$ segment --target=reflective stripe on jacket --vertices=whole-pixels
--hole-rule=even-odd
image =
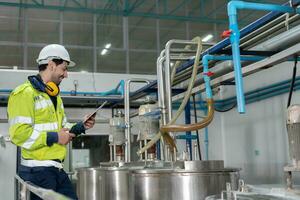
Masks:
[[[9,131],[12,142],[18,146],[22,147],[22,156],[24,159],[41,160],[51,160],[55,159],[64,160],[66,153],[66,146],[55,143],[51,146],[47,146],[47,132],[58,132],[62,127],[70,128],[74,125],[67,122],[65,115],[62,100],[60,96],[57,97],[57,106],[56,111],[49,96],[45,93],[34,89],[29,81],[28,81],[17,87],[10,95],[8,103],[8,115],[10,127],[9,126]]]

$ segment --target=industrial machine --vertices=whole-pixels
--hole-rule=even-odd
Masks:
[[[289,150],[290,160],[290,164],[284,167],[285,175],[286,173],[287,188],[291,189],[293,188],[292,173],[295,172],[300,172],[300,105],[291,105],[287,110],[287,117],[286,124],[288,136]]]
[[[148,103],[144,105],[140,105],[138,113],[139,117],[139,131],[137,140],[138,140],[140,148],[142,148],[151,140],[152,140],[159,131],[159,121],[160,113],[158,109],[157,105]],[[144,153],[140,154],[140,160],[154,160],[156,159],[157,151],[157,145],[154,145],[146,151]]]
[[[121,111],[119,111],[118,110],[117,115],[110,119],[109,123],[110,127],[110,131],[111,131],[109,136],[110,150],[110,161],[113,162],[124,161],[125,143],[125,124],[124,117]]]
[[[129,200],[133,199],[146,200],[154,200],[158,199],[171,200],[194,200],[203,199],[209,195],[216,194],[225,189],[226,183],[230,183],[233,188],[237,188],[237,181],[239,177],[239,169],[229,168],[224,168],[224,161],[178,161],[174,162],[152,161],[146,162],[134,162],[108,166],[103,164],[98,167],[90,168],[82,168],[78,170],[78,180],[77,187],[79,195],[79,199],[86,200],[102,200],[116,199]]]
[[[225,168],[222,160],[196,160],[191,158],[182,160],[178,157],[174,132],[182,132],[197,130],[206,126],[212,121],[213,115],[213,107],[210,88],[211,87],[207,86],[208,101],[208,115],[201,122],[193,124],[176,125],[174,124],[184,109],[191,95],[191,90],[194,83],[199,62],[195,62],[193,69],[193,74],[186,94],[178,110],[174,116],[172,114],[171,86],[173,79],[170,75],[174,76],[178,62],[170,71],[171,60],[178,61],[187,60],[196,55],[198,61],[202,48],[201,39],[197,38],[190,41],[178,40],[173,40],[167,43],[166,48],[158,59],[157,65],[158,71],[158,102],[152,102],[147,99],[138,109],[136,113],[130,113],[130,105],[133,100],[129,98],[131,93],[130,88],[130,84],[137,83],[149,84],[151,81],[144,79],[130,79],[125,82],[124,95],[124,117],[121,112],[110,119],[110,134],[109,138],[110,152],[110,162],[102,162],[97,166],[89,168],[81,168],[77,169],[77,188],[79,199],[84,200],[114,200],[118,199],[127,200],[155,200],[159,199],[170,200],[194,200],[203,199],[207,196],[219,193],[226,188],[226,183],[229,183],[233,188],[237,188],[237,184],[239,177],[239,169],[235,168]],[[131,129],[134,126],[138,128],[137,139],[139,148],[138,152],[139,158],[136,160],[133,159],[133,135]],[[133,124],[131,120],[135,115],[137,118],[137,122]],[[176,53],[172,52],[176,47]]]

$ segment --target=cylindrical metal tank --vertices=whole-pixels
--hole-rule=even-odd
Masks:
[[[223,161],[180,161],[182,162],[170,163],[159,168],[149,168],[149,165],[144,167],[137,166],[130,164],[124,168],[112,167],[86,168],[79,169],[77,174],[78,180],[78,194],[80,200],[128,200],[158,200],[162,199],[167,200],[200,200],[205,199],[206,196],[220,193],[221,191],[226,189],[226,183],[231,183],[232,188],[237,189],[237,184],[239,176],[239,169],[234,169],[224,168]]]
[[[293,105],[289,107],[287,111],[287,128],[289,145],[289,149],[290,157],[292,161],[292,165],[295,166],[300,166],[300,105]]]
[[[82,168],[78,169],[77,174],[78,181],[77,186],[77,193],[80,200],[129,200],[129,177],[130,170],[113,167],[109,167],[105,168],[98,167],[96,168]]]
[[[231,183],[232,188],[237,188],[237,184],[239,177],[239,170],[221,167],[220,163],[223,161],[189,161],[184,164],[189,169],[154,169],[136,170],[132,172],[131,179],[132,185],[130,193],[130,199],[143,200],[156,200],[160,199],[169,200],[204,200],[208,195],[217,194],[226,189],[226,183]],[[216,165],[212,163],[217,162]]]

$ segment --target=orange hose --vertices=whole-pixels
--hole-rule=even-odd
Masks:
[[[206,102],[207,102],[208,112],[207,116],[201,121],[197,123],[193,124],[186,124],[178,125],[174,124],[162,126],[160,129],[161,132],[179,132],[194,131],[205,127],[209,125],[213,118],[214,114],[214,103],[213,99],[207,99]]]

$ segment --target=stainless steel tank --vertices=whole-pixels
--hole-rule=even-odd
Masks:
[[[78,194],[80,200],[128,200],[158,200],[162,199],[167,200],[202,200],[209,195],[218,194],[226,188],[226,183],[231,183],[232,187],[236,189],[239,176],[239,169],[224,168],[223,161],[178,161],[174,163],[167,163],[163,165],[151,165],[151,162],[142,167],[142,162],[137,164],[129,163],[122,167],[111,167],[85,168],[79,169],[77,174],[78,180]]]
[[[78,181],[77,184],[77,193],[80,200],[129,200],[129,177],[130,170],[113,167],[102,168],[98,167],[96,168],[82,168],[78,169],[77,174]]]
[[[231,183],[233,188],[237,188],[237,184],[239,177],[239,169],[234,169],[224,168],[222,161],[184,161],[185,169],[162,169],[156,170],[152,169],[138,170],[133,171],[131,177],[132,186],[130,191],[131,199],[144,200],[156,200],[160,199],[169,200],[201,200],[210,195],[217,194],[226,189],[226,183]]]
[[[289,107],[287,111],[287,127],[289,146],[289,152],[293,167],[294,166],[296,166],[300,167],[300,105],[293,105]]]

